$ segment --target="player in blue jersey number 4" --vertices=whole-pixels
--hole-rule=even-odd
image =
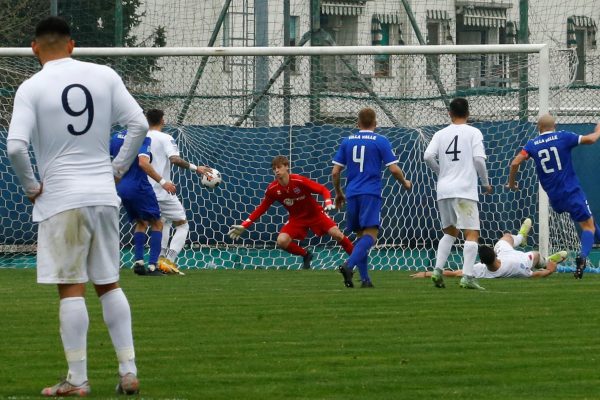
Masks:
[[[508,187],[513,190],[518,190],[516,179],[520,164],[524,161],[531,158],[535,161],[537,174],[541,185],[548,195],[550,204],[556,213],[568,212],[573,220],[579,224],[582,230],[581,235],[581,247],[580,252],[576,259],[576,270],[574,275],[576,279],[581,279],[586,266],[586,261],[594,242],[594,238],[600,241],[600,232],[594,220],[584,192],[576,175],[572,164],[571,149],[581,144],[594,144],[600,137],[600,124],[597,125],[594,132],[583,136],[567,131],[556,131],[555,119],[549,113],[540,117],[538,121],[539,136],[528,141],[522,150],[511,162]]]
[[[406,190],[411,190],[412,185],[411,181],[406,179],[398,164],[398,157],[394,154],[389,141],[385,136],[375,133],[376,123],[376,115],[374,110],[370,108],[363,108],[358,115],[358,123],[359,131],[344,138],[333,160],[332,180],[336,193],[335,203],[339,210],[347,200],[346,223],[346,229],[356,232],[357,236],[352,253],[346,262],[340,266],[339,270],[344,277],[344,283],[347,288],[353,287],[352,276],[354,266],[358,267],[360,275],[362,288],[373,288],[372,284],[368,274],[368,255],[370,248],[376,243],[380,222],[382,181],[381,177],[383,164],[387,167],[395,179],[399,181]],[[345,167],[347,172],[346,193],[342,190],[340,182],[341,172]]]

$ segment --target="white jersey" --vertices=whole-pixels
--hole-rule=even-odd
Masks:
[[[33,213],[33,221],[41,221],[66,210],[88,206],[117,206],[121,203],[116,193],[109,151],[111,127],[117,123],[126,125],[129,121],[143,119],[143,111],[127,90],[118,74],[109,67],[65,58],[44,63],[43,69],[24,82],[17,91],[7,140],[21,140],[33,146],[43,190],[35,202]]]
[[[533,253],[529,252],[524,252],[516,250],[506,241],[500,239],[494,248],[497,257],[501,263],[500,267],[495,271],[490,271],[484,263],[476,263],[474,266],[474,276],[477,278],[527,278],[532,277]]]
[[[177,144],[171,135],[155,130],[150,130],[147,135],[151,140],[151,145],[150,145],[152,156],[151,165],[164,180],[171,181],[170,173],[171,171],[171,163],[169,159],[172,156],[179,156],[179,150]],[[166,200],[172,197],[159,183],[148,177],[150,182],[159,201]]]
[[[477,173],[473,161],[473,157],[481,157],[486,158],[481,130],[466,124],[451,125],[435,133],[425,152],[435,155],[439,163],[440,170],[437,181],[437,199],[456,198],[463,198],[478,201],[478,182]]]

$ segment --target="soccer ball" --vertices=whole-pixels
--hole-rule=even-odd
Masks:
[[[203,186],[210,188],[214,188],[220,184],[222,180],[221,175],[219,171],[213,168],[212,169],[212,173],[208,174],[211,176],[207,177],[206,175],[202,175],[201,182]]]

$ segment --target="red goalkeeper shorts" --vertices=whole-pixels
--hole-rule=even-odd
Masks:
[[[336,224],[328,215],[323,212],[316,218],[310,221],[298,220],[291,220],[284,224],[279,233],[285,233],[295,240],[302,240],[308,235],[308,229],[312,230],[316,236],[324,236],[331,228],[336,226]]]

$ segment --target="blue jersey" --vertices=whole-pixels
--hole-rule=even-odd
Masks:
[[[153,190],[148,180],[146,172],[142,170],[139,166],[138,158],[136,158],[126,174],[121,179],[117,185],[117,190],[120,196],[148,189]],[[110,142],[110,154],[112,158],[116,157],[120,150],[125,138],[127,131],[122,131],[113,135]],[[150,150],[151,138],[146,137],[137,155],[143,155],[149,157],[151,160],[151,154]]]
[[[551,201],[558,201],[569,193],[573,193],[581,189],[580,183],[575,173],[572,162],[571,150],[579,144],[580,136],[574,133],[566,131],[560,131],[556,132],[548,132],[528,141],[523,150],[525,155],[532,158],[535,161],[537,173],[540,183]]]
[[[383,165],[387,166],[399,162],[391,147],[390,143],[386,137],[370,131],[359,131],[358,133],[351,135],[343,140],[333,160],[334,164],[346,167],[347,171],[346,196],[349,198],[361,195],[373,195],[381,198],[382,182],[381,178]]]

